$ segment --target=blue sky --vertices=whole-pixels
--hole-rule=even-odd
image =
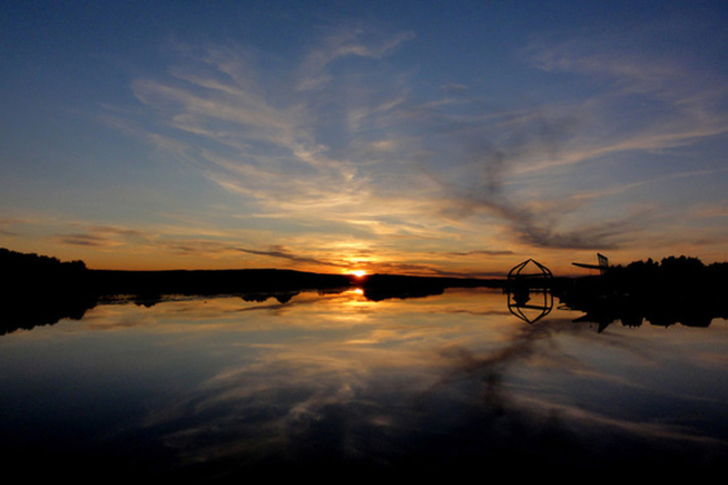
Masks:
[[[570,261],[593,261],[598,250],[617,263],[685,254],[710,262],[727,260],[728,248],[726,185],[728,181],[727,34],[728,9],[719,2],[350,2],[39,2],[5,4],[0,26],[0,170],[0,247],[84,260],[93,268],[203,268],[284,267],[331,272],[360,269],[421,274],[488,275],[505,271],[526,258],[536,258],[561,273],[573,272]]]

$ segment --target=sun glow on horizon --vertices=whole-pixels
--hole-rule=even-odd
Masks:
[[[366,270],[354,270],[349,272],[351,274],[358,278],[361,278],[367,275],[368,274]]]

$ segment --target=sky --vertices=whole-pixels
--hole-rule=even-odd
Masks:
[[[728,3],[714,1],[353,1],[221,1],[113,2],[4,1],[0,25],[0,247],[82,261],[94,269],[288,268],[329,273],[367,272],[486,277],[501,275],[530,257],[559,274],[585,274],[570,262],[596,263],[597,251],[617,264],[686,254],[708,263],[728,260]]]

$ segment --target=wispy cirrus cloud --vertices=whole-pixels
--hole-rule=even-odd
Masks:
[[[419,103],[407,96],[396,73],[373,91],[355,80],[371,73],[347,72],[341,79],[322,74],[337,60],[349,56],[379,59],[413,36],[401,33],[370,47],[362,44],[359,32],[328,38],[305,57],[298,71],[277,82],[296,84],[293,94],[278,96],[260,81],[267,75],[236,49],[213,49],[193,60],[203,68],[171,69],[168,80],[139,80],[133,85],[138,98],[153,111],[162,125],[187,142],[208,177],[221,187],[254,200],[263,214],[347,225],[368,221],[369,227],[398,227],[397,232],[414,220],[430,220],[433,228],[442,215],[483,213],[506,223],[521,241],[538,246],[578,248],[612,247],[613,242],[605,242],[617,229],[589,230],[558,234],[526,206],[507,194],[505,180],[519,164],[545,152],[553,155],[568,128],[568,120],[548,119],[538,111],[511,110],[502,113],[467,95],[466,86],[445,90],[442,101]],[[294,83],[304,73],[306,88]],[[343,102],[342,93],[351,95]],[[327,91],[317,89],[326,83]]]
[[[157,128],[147,136],[147,140],[160,140],[160,147],[169,148],[186,158],[194,160],[210,179],[226,190],[245,196],[256,202],[260,210],[267,214],[286,213],[315,210],[320,219],[341,219],[340,215],[375,211],[381,195],[377,180],[388,177],[369,168],[382,162],[382,154],[394,145],[386,136],[381,122],[403,101],[401,94],[372,95],[365,82],[339,79],[325,74],[336,60],[352,56],[378,60],[390,54],[401,44],[412,38],[412,34],[402,33],[363,42],[363,32],[347,32],[329,37],[305,55],[298,69],[270,72],[255,64],[244,49],[213,47],[182,59],[183,68],[171,68],[166,79],[140,79],[133,83],[134,93],[155,118]],[[345,94],[348,100],[346,107],[339,104]],[[318,90],[324,84],[328,85],[326,91]]]
[[[724,90],[707,76],[696,76],[682,59],[651,59],[637,49],[604,49],[602,45],[574,40],[535,43],[524,50],[536,75],[569,74],[579,79],[581,93],[543,102],[503,107],[462,83],[445,82],[436,97],[422,97],[406,69],[385,61],[417,38],[412,32],[385,33],[354,29],[330,33],[307,47],[293,66],[262,58],[260,54],[241,46],[180,47],[165,76],[137,79],[132,87],[142,107],[145,138],[195,166],[220,188],[244,199],[248,216],[290,222],[301,232],[353,234],[380,241],[411,237],[452,245],[463,234],[480,237],[497,232],[505,245],[544,249],[593,250],[619,249],[641,235],[652,219],[644,204],[604,212],[598,217],[588,216],[593,207],[658,176],[620,181],[617,170],[597,189],[574,185],[583,164],[611,164],[625,153],[651,154],[684,146],[726,132],[727,119],[714,103],[724,99]],[[249,254],[296,261],[296,256],[250,245]],[[267,247],[284,246],[280,239]],[[310,263],[326,260],[312,256]]]
[[[569,229],[564,216],[589,212],[591,208],[579,186],[559,188],[565,197],[560,200],[558,209],[539,210],[538,198],[521,197],[508,184],[531,177],[530,187],[538,192],[539,184],[551,181],[549,171],[577,180],[580,167],[585,164],[614,166],[611,177],[602,177],[602,187],[589,193],[593,200],[610,198],[626,189],[639,187],[647,181],[662,182],[684,177],[691,173],[717,173],[715,169],[699,170],[684,165],[677,170],[633,167],[618,170],[624,153],[650,155],[688,146],[728,132],[728,117],[722,107],[728,99],[728,90],[709,73],[691,68],[689,59],[674,57],[655,58],[646,54],[644,42],[611,42],[599,44],[588,39],[570,39],[561,43],[541,40],[525,49],[531,62],[543,71],[576,75],[589,83],[581,87],[585,94],[580,97],[567,97],[530,111],[505,113],[496,121],[452,116],[443,118],[449,137],[461,140],[453,146],[462,148],[461,159],[471,160],[456,177],[438,175],[437,180],[447,195],[445,209],[448,213],[464,215],[482,211],[505,221],[519,240],[533,247],[575,249],[616,249],[638,236],[660,218],[655,214],[649,215],[644,207],[636,206],[626,214],[613,211],[612,216],[582,221],[579,227]],[[635,174],[642,172],[644,179],[635,181]],[[466,91],[458,89],[459,97],[466,96]],[[632,179],[620,180],[620,172]]]
[[[724,107],[728,97],[728,90],[722,80],[701,66],[695,65],[691,58],[671,51],[657,55],[649,49],[650,43],[664,41],[664,37],[679,37],[679,32],[645,31],[552,41],[541,39],[524,49],[525,56],[538,69],[556,75],[578,75],[588,82],[590,93],[588,97],[571,99],[568,105],[575,112],[580,113],[581,126],[580,135],[558,163],[569,164],[630,151],[656,152],[686,145],[728,132],[728,119]]]
[[[14,218],[0,218],[0,234],[6,236],[12,237],[18,235],[17,229],[10,229],[27,222],[22,219]]]
[[[236,250],[244,253],[268,257],[273,258],[277,258],[299,263],[311,264],[325,266],[342,267],[342,265],[329,261],[295,254],[282,247],[278,246],[279,247],[274,247],[268,250],[258,250],[242,248],[235,248]]]
[[[297,82],[295,86],[297,90],[306,90],[319,88],[331,82],[333,78],[326,68],[336,60],[348,57],[358,57],[374,59],[380,59],[391,54],[402,44],[415,38],[415,32],[404,32],[383,36],[379,35],[371,36],[366,29],[360,27],[350,30],[338,29],[325,37],[321,44],[310,51],[306,56],[297,71]]]

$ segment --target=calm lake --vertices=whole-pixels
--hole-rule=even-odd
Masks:
[[[618,320],[605,327],[575,320],[584,313],[555,308],[532,325],[509,312],[507,295],[492,289],[461,289],[421,298],[370,301],[356,288],[336,293],[303,292],[282,303],[273,298],[247,301],[240,297],[174,298],[148,306],[129,302],[99,304],[80,318],[0,335],[0,448],[5,472],[17,468],[27,476],[145,476],[194,481],[239,479],[256,470],[443,471],[488,470],[495,466],[540,469],[555,466],[591,469],[704,469],[724,465],[728,456],[728,322],[715,318],[708,327],[642,325],[627,327]]]

